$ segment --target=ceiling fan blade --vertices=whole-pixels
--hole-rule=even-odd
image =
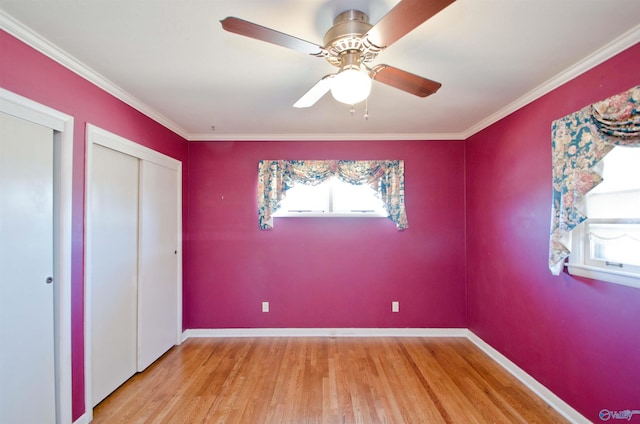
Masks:
[[[304,108],[311,107],[331,89],[332,80],[335,74],[329,74],[324,77],[320,80],[299,99],[293,106],[297,108]]]
[[[399,69],[388,65],[380,64],[370,70],[370,77],[374,80],[415,95],[421,97],[425,97],[435,93],[441,87],[441,83],[436,82]]]
[[[323,57],[327,55],[327,51],[322,47],[313,43],[277,31],[236,17],[228,17],[221,21],[222,27],[227,31],[292,49],[300,52],[315,56]]]
[[[375,48],[384,49],[404,36],[433,16],[455,1],[456,0],[402,0],[366,33],[363,39],[367,45],[371,45]]]

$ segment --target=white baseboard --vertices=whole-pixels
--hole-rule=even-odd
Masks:
[[[483,340],[471,331],[467,329],[467,338],[496,362],[531,390],[559,413],[572,423],[577,424],[591,424],[591,421],[587,419],[547,388]]]
[[[559,413],[572,423],[577,424],[590,424],[591,422],[543,385],[471,331],[465,328],[245,328],[243,329],[190,329],[183,332],[182,338],[183,342],[189,338],[262,337],[465,337],[516,378]],[[91,414],[85,413],[72,424],[88,424],[91,420]]]
[[[74,420],[73,424],[88,424],[90,423],[92,419],[90,414],[86,413],[81,416],[75,421]]]
[[[188,329],[183,332],[182,340],[201,337],[219,338],[230,337],[464,337],[469,340],[542,399],[561,415],[574,424],[590,424],[591,422],[539,382],[515,364],[468,329],[464,328],[244,328],[240,329]]]
[[[204,337],[220,338],[227,337],[466,337],[468,330],[464,328],[240,328],[236,329],[189,329],[184,331],[182,339],[183,341],[189,338]]]

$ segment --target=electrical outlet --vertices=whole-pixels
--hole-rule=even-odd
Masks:
[[[267,301],[263,302],[262,303],[262,312],[269,312],[269,302]]]
[[[393,301],[392,304],[392,312],[399,312],[399,302],[397,301]]]

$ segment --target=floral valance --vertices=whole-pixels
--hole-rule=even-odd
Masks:
[[[561,272],[565,258],[570,254],[570,232],[587,219],[584,207],[584,196],[602,182],[601,170],[599,165],[603,158],[616,146],[640,146],[640,85],[625,92],[589,106],[553,122],[552,127],[553,195],[549,266],[553,274],[557,275]]]
[[[258,169],[258,212],[260,229],[271,229],[273,225],[273,215],[278,209],[288,190],[296,183],[316,185],[333,176],[347,183],[357,185],[366,184],[372,187],[383,202],[389,214],[389,218],[394,222],[399,230],[408,229],[404,197],[404,160],[375,160],[367,161],[345,160],[264,160],[259,162]]]

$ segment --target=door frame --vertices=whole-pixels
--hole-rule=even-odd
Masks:
[[[92,241],[90,208],[92,197],[91,189],[93,174],[92,166],[93,152],[93,146],[97,144],[131,156],[175,170],[177,174],[177,261],[178,261],[176,274],[177,290],[177,320],[176,345],[181,344],[182,340],[182,162],[93,125],[87,122],[86,129],[85,195],[85,216],[84,269],[84,293],[85,323],[84,330],[85,350],[84,370],[85,380],[85,414],[86,422],[90,422],[93,418],[92,383],[92,359],[91,342],[92,332],[91,328],[92,308],[91,302],[92,288],[91,280],[92,266],[90,259],[92,254]]]
[[[56,408],[56,423],[72,423],[72,358],[71,335],[71,308],[72,206],[73,135],[74,121],[73,117],[10,91],[0,88],[0,112],[20,118],[53,129],[54,135],[53,194],[54,198],[53,213],[54,267],[54,340]]]

